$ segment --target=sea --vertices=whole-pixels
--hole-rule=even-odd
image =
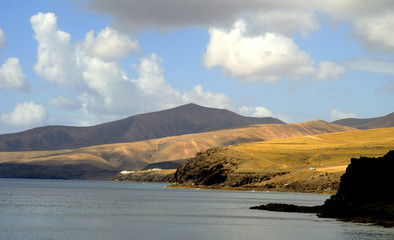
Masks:
[[[299,239],[338,240],[351,239],[355,240],[370,239],[383,240],[394,239],[394,229],[357,223],[344,222],[333,219],[318,218],[315,214],[289,213],[273,212],[248,209],[253,206],[269,203],[284,203],[311,206],[322,204],[330,195],[314,194],[209,190],[168,188],[166,184],[136,183],[101,181],[63,180],[9,179],[0,179],[0,240],[17,239],[54,239],[115,240],[119,239],[154,240],[212,240],[283,239]]]

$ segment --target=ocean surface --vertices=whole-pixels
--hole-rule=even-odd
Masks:
[[[355,223],[347,223],[331,219],[321,219],[312,214],[286,213],[250,210],[249,207],[266,203],[288,203],[312,206],[322,204],[330,195],[260,192],[220,191],[189,189],[172,189],[163,184],[150,184],[98,181],[9,179],[0,179],[0,240],[15,239],[107,239],[170,240],[183,239],[187,240],[200,239],[208,240],[227,239],[316,239],[320,240],[351,239],[358,240],[367,239],[394,240],[394,229]]]

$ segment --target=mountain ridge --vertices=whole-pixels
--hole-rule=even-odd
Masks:
[[[369,118],[361,119],[363,118],[347,118],[334,121],[332,123],[341,125],[346,126],[352,127],[363,130],[368,129],[381,128],[394,127],[394,112],[392,113],[391,113],[381,117]]]
[[[36,128],[17,133],[12,133],[0,135],[0,151],[22,151],[72,149],[90,146],[114,143],[129,142],[133,142],[179,135],[212,131],[255,124],[283,124],[284,122],[274,118],[269,117],[259,118],[242,116],[228,110],[204,107],[194,104],[188,104],[165,110],[154,112],[134,115],[123,119],[88,127],[78,127],[55,125]]]

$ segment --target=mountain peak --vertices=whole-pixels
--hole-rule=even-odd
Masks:
[[[59,149],[75,148],[112,143],[131,142],[140,141],[158,138],[211,131],[244,126],[254,124],[283,124],[284,122],[274,118],[264,118],[244,117],[225,109],[220,109],[204,107],[191,103],[181,106],[156,112],[142,114],[131,116],[127,118],[90,127],[47,126],[26,131],[19,133],[0,135],[0,151],[52,150]]]

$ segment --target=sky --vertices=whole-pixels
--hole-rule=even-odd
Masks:
[[[245,116],[278,118],[288,123],[295,123],[319,119],[330,122],[342,118],[369,118],[383,116],[394,111],[394,0],[334,0],[330,1],[310,0],[289,1],[285,0],[165,0],[28,0],[0,0],[0,134],[15,132],[48,125],[89,126],[120,119],[137,114],[167,109],[189,103],[193,103],[208,107],[225,108]]]

